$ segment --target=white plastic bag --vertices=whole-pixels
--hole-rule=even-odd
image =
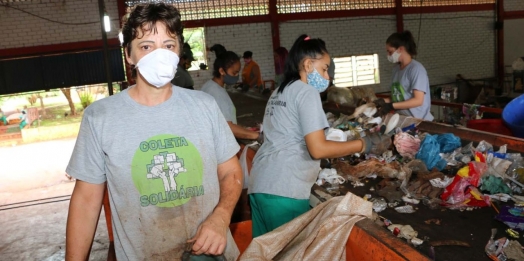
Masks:
[[[252,143],[245,146],[241,154],[239,161],[240,161],[240,165],[242,169],[244,182],[243,183],[243,189],[244,189],[248,188],[249,180],[249,171],[247,163],[247,152],[250,146],[251,147],[259,144],[256,141]]]
[[[329,128],[327,132],[326,139],[327,140],[342,142],[348,141],[347,140],[347,134],[343,131],[339,129],[331,128]]]

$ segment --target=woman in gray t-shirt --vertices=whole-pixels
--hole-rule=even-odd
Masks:
[[[386,48],[389,61],[396,64],[392,72],[391,99],[381,99],[374,101],[380,109],[377,115],[384,115],[394,110],[400,114],[430,121],[434,119],[430,111],[431,104],[431,100],[428,75],[423,65],[412,58],[417,54],[416,44],[410,31],[405,31],[401,33],[394,33],[386,40]]]
[[[359,140],[344,142],[327,141],[323,130],[329,127],[321,103],[319,93],[323,91],[328,87],[329,79],[328,70],[330,63],[330,57],[324,43],[321,39],[312,39],[306,35],[302,35],[296,41],[290,51],[285,65],[284,80],[280,86],[271,96],[267,104],[263,121],[264,133],[264,142],[255,157],[248,188],[252,214],[253,233],[254,237],[267,233],[309,210],[309,197],[311,188],[318,175],[320,164],[319,159],[340,157],[359,152],[367,152],[373,145],[369,137]]]
[[[217,57],[213,65],[213,78],[207,82],[202,86],[201,91],[205,92],[214,97],[234,136],[238,139],[248,139],[255,140],[259,138],[260,136],[259,132],[249,130],[241,126],[237,125],[236,113],[236,109],[232,101],[224,87],[225,84],[229,85],[236,84],[239,79],[239,74],[241,65],[240,63],[240,59],[237,54],[231,51],[227,51],[225,49],[215,53]],[[212,48],[213,51],[216,48]]]

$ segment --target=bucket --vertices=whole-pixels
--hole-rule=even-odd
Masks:
[[[515,137],[524,138],[524,95],[520,95],[520,96],[514,99],[509,103],[507,104],[502,113],[502,117],[507,126],[511,129],[512,132]]]

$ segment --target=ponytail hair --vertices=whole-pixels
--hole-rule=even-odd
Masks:
[[[216,57],[217,57],[223,53],[225,53],[227,51],[225,47],[223,45],[219,44],[214,44],[210,49],[210,51],[214,52]]]
[[[406,50],[412,57],[417,55],[417,47],[413,36],[411,32],[407,30],[400,33],[394,33],[387,38],[386,44],[390,45],[391,47],[398,48],[402,45]]]
[[[278,93],[282,93],[287,86],[300,79],[300,67],[303,60],[307,58],[318,58],[318,56],[323,56],[324,54],[328,54],[324,41],[318,38],[311,38],[304,34],[297,38],[289,52],[288,56],[285,62],[284,71],[284,79],[278,90]]]

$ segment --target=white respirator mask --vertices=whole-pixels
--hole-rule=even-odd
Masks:
[[[388,55],[388,61],[390,61],[392,63],[397,63],[399,62],[399,58],[401,54],[397,51],[395,51],[392,55]]]
[[[179,62],[179,58],[177,54],[172,51],[162,48],[158,48],[141,58],[137,63],[136,67],[147,82],[154,86],[158,88],[162,87],[173,79],[175,75],[177,70],[177,66]]]

